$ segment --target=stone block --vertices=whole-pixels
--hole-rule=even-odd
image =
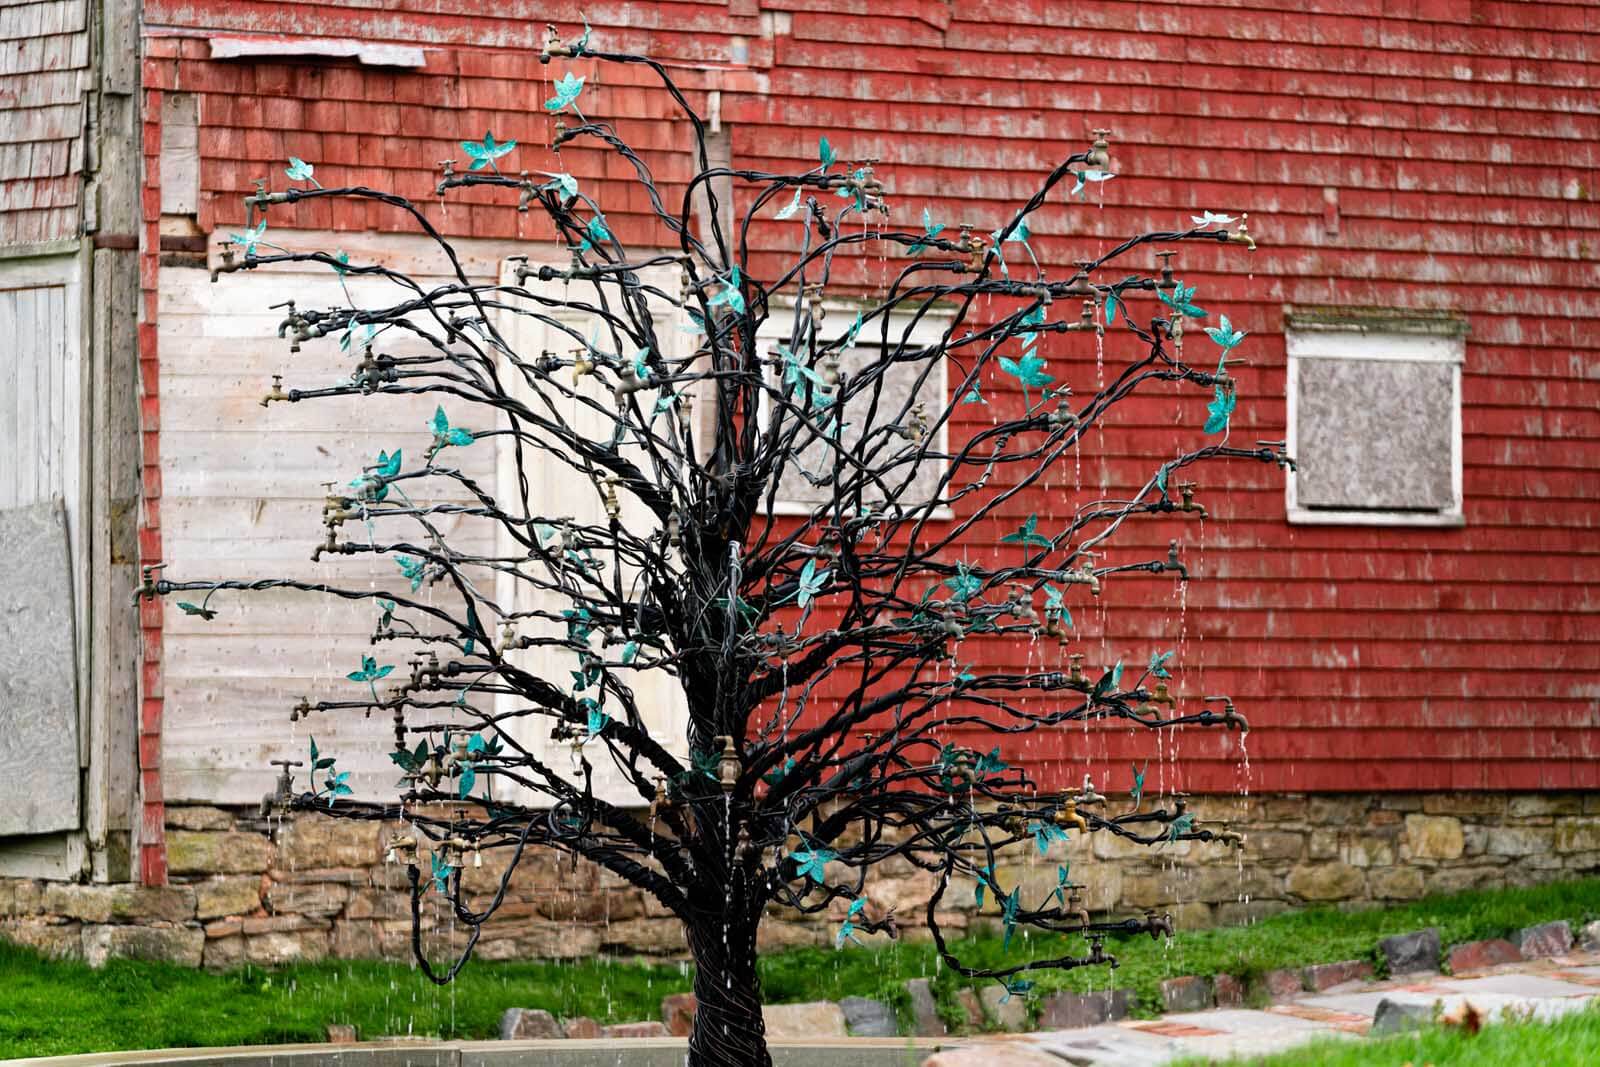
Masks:
[[[905,984],[910,1003],[915,1036],[934,1037],[947,1036],[948,1030],[938,1013],[936,998],[931,988],[931,980],[924,978],[908,980]]]
[[[838,1004],[828,1001],[791,1004],[765,1005],[762,1010],[766,1035],[770,1038],[801,1038],[813,1040],[847,1036],[845,1017]]]
[[[668,1037],[672,1036],[660,1021],[645,1021],[615,1024],[602,1027],[602,1037],[608,1039],[624,1039]]]
[[[354,889],[344,915],[352,919],[384,919],[397,920],[409,917],[409,898],[406,892],[400,888],[371,887]]]
[[[349,886],[329,882],[304,884],[290,883],[273,883],[268,886],[265,899],[268,910],[275,914],[294,914],[325,918],[339,914],[353,893]]]
[[[970,987],[965,987],[957,990],[956,1001],[963,1014],[965,1020],[964,1027],[965,1032],[975,1032],[984,1028],[986,1021],[985,1013],[981,1002],[976,991]]]
[[[851,1037],[895,1037],[899,1035],[899,1027],[895,1012],[889,1004],[875,999],[854,996],[842,998],[839,1002],[839,1007],[844,1014],[847,1029]]]
[[[44,912],[92,923],[158,921],[181,922],[195,918],[195,891],[189,886],[152,887],[131,884],[109,885],[81,885],[70,883],[47,883],[43,890],[41,907]]]
[[[1293,999],[1305,992],[1303,972],[1299,969],[1285,968],[1267,971],[1261,977],[1261,984],[1268,998],[1275,1002]]]
[[[1265,860],[1296,860],[1300,858],[1306,845],[1306,835],[1297,832],[1281,831],[1259,831],[1249,833],[1245,849],[1247,855]]]
[[[1422,872],[1409,866],[1369,871],[1367,878],[1368,891],[1373,898],[1379,900],[1408,900],[1420,898],[1424,893],[1425,884]]]
[[[1493,818],[1503,815],[1506,810],[1506,798],[1499,794],[1461,793],[1426,794],[1423,799],[1423,811],[1430,814],[1483,818]]]
[[[197,883],[193,887],[196,897],[196,918],[204,920],[227,916],[240,916],[252,914],[260,908],[261,878],[252,875],[218,877]]]
[[[206,940],[204,932],[199,927],[110,925],[90,925],[83,928],[83,957],[91,967],[101,967],[111,958],[121,958],[167,962],[189,967],[198,967],[202,962]]]
[[[1108,991],[1099,991],[1086,994],[1055,993],[1041,999],[1038,1026],[1043,1030],[1073,1029],[1092,1026],[1127,1017],[1132,1005],[1132,992],[1126,988]]]
[[[1571,950],[1574,940],[1570,925],[1567,921],[1561,920],[1531,926],[1520,930],[1515,937],[1515,944],[1522,957],[1529,959],[1566,955]]]
[[[1520,961],[1522,957],[1515,944],[1503,939],[1489,939],[1467,943],[1453,947],[1448,955],[1448,963],[1452,974],[1456,974],[1485,969],[1503,964]]]
[[[1383,867],[1391,865],[1395,862],[1395,849],[1393,841],[1377,833],[1361,833],[1344,843],[1341,852],[1343,861],[1353,866],[1362,868]]]
[[[1454,893],[1469,889],[1492,887],[1500,884],[1504,881],[1502,873],[1498,868],[1485,866],[1459,867],[1450,865],[1429,871],[1425,875],[1427,891],[1435,893]]]
[[[603,1035],[602,1027],[592,1018],[584,1017],[562,1020],[562,1030],[564,1038],[593,1040],[600,1039]]]
[[[692,992],[671,994],[663,998],[661,1004],[661,1015],[663,1023],[671,1034],[678,1036],[686,1036],[690,1033],[697,1010],[697,999]]]
[[[332,867],[288,870],[277,868],[269,870],[269,877],[273,882],[301,884],[312,883],[334,883],[355,887],[364,887],[374,884],[373,871],[383,872],[386,868]],[[382,879],[389,884],[390,891],[404,894],[401,879]]]
[[[309,930],[328,930],[332,925],[324,919],[295,915],[249,917],[239,920],[242,932],[251,936],[261,934]]]
[[[1307,839],[1307,857],[1312,860],[1325,859],[1332,859],[1338,855],[1338,836],[1334,831],[1318,829],[1312,832]]]
[[[530,1040],[560,1038],[564,1036],[561,1025],[550,1012],[540,1009],[509,1008],[503,1013],[500,1024],[499,1035],[501,1040]]]
[[[352,1024],[329,1023],[326,1028],[327,1038],[328,1043],[337,1044],[352,1044],[358,1041],[357,1028]]]
[[[1585,952],[1600,952],[1600,920],[1594,920],[1584,925],[1581,929],[1578,936],[1578,946]]]
[[[165,826],[169,829],[196,831],[206,831],[229,830],[235,826],[233,816],[227,811],[214,807],[198,805],[185,805],[183,806],[167,806],[164,810]]]
[[[341,959],[378,959],[383,955],[381,938],[375,923],[368,921],[339,920],[335,922],[331,934],[330,951],[332,956]]]
[[[757,951],[764,952],[780,949],[821,945],[827,936],[827,931],[811,923],[786,922],[768,918],[759,925],[757,932]],[[645,920],[656,924],[661,920]]]
[[[1556,851],[1563,854],[1582,853],[1593,855],[1600,852],[1600,820],[1593,819],[1565,820],[1555,826],[1554,846]]]
[[[43,888],[41,883],[28,879],[0,879],[0,918],[29,916],[39,914],[42,909]]]
[[[1339,962],[1311,965],[1303,969],[1304,987],[1314,992],[1321,992],[1330,988],[1347,982],[1368,980],[1372,979],[1374,972],[1371,964],[1361,960],[1348,960]]]
[[[215,939],[235,936],[243,933],[243,920],[236,918],[230,918],[222,920],[204,923],[204,931],[208,939]]]
[[[1437,1004],[1402,1002],[1384,998],[1377,1006],[1369,1036],[1379,1037],[1422,1028],[1431,1024],[1437,1013]]]
[[[245,937],[244,955],[249,962],[263,966],[277,966],[302,962],[314,962],[326,958],[329,953],[330,936],[327,930],[304,929],[293,931],[261,933]]]
[[[1536,855],[1552,851],[1555,846],[1555,836],[1552,830],[1528,827],[1494,827],[1489,829],[1486,850],[1490,855],[1515,857]]]
[[[231,969],[242,964],[245,960],[244,949],[244,939],[242,935],[234,935],[217,939],[208,939],[205,943],[202,962],[203,967],[210,971],[219,971]]]
[[[1460,819],[1452,816],[1418,814],[1406,815],[1405,824],[1405,837],[1412,856],[1419,859],[1452,860],[1462,856],[1465,843]]]
[[[73,922],[53,922],[46,920],[10,919],[0,923],[0,936],[14,943],[31,949],[45,957],[60,959],[78,959],[83,957],[83,948],[80,924]]]
[[[1008,996],[1006,990],[997,985],[985,985],[980,992],[980,1000],[987,1018],[1003,1031],[1017,1033],[1027,1029],[1030,1022],[1026,997],[1014,995]]]
[[[922,1067],[994,1067],[1002,1062],[1006,1067],[1062,1067],[1063,1060],[1023,1041],[1007,1041],[1002,1045],[992,1042],[964,1047],[941,1049],[922,1062]]]
[[[1352,825],[1364,819],[1368,803],[1367,797],[1362,796],[1329,795],[1310,796],[1306,803],[1306,821],[1316,824]]]
[[[1215,1006],[1214,985],[1209,977],[1191,975],[1167,979],[1161,982],[1160,987],[1164,1011],[1169,1013],[1207,1010]]]
[[[1333,901],[1350,899],[1361,895],[1365,886],[1365,875],[1360,869],[1339,862],[1298,865],[1291,870],[1286,883],[1289,892],[1308,901]]]
[[[1239,1008],[1244,1006],[1246,998],[1246,984],[1235,976],[1227,974],[1216,974],[1213,980],[1216,1005],[1220,1008]]]
[[[1385,959],[1389,976],[1438,972],[1441,946],[1438,928],[1431,927],[1420,931],[1388,937],[1380,941],[1379,948]]]
[[[1537,794],[1513,796],[1509,799],[1508,814],[1511,818],[1524,818],[1540,816],[1568,816],[1582,814],[1582,798],[1576,794],[1558,794],[1542,793]]]
[[[609,924],[599,932],[601,942],[605,946],[651,955],[661,955],[685,952],[686,946],[682,923],[675,919],[638,919]],[[568,924],[553,924],[562,929],[571,929]]]
[[[318,815],[302,814],[280,832],[278,865],[290,870],[346,867],[364,867],[376,864],[382,857],[380,846],[381,825],[376,822],[340,820]]]
[[[171,831],[166,834],[168,869],[171,874],[216,874],[261,873],[269,868],[272,856],[272,843],[263,836],[251,833],[200,831]]]

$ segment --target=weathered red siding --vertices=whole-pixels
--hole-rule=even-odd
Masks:
[[[1094,665],[1123,657],[1136,664],[1183,633],[1175,691],[1231,694],[1253,722],[1247,770],[1225,741],[1193,730],[1175,742],[1182,764],[1163,784],[1205,791],[1600,788],[1599,540],[1594,533],[1600,488],[1600,163],[1600,6],[1386,0],[1225,7],[1214,3],[872,2],[865,0],[736,0],[732,2],[589,5],[599,42],[675,62],[697,108],[717,89],[737,166],[803,168],[822,132],[848,157],[877,157],[900,222],[911,226],[925,203],[942,219],[993,229],[1052,164],[1099,126],[1112,128],[1114,170],[1102,207],[1054,198],[1034,222],[1034,247],[1056,272],[1113,237],[1172,225],[1191,209],[1247,210],[1260,250],[1185,248],[1178,273],[1250,334],[1234,441],[1284,437],[1284,305],[1325,304],[1459,310],[1471,321],[1463,383],[1465,526],[1456,530],[1289,526],[1278,471],[1252,464],[1207,471],[1199,495],[1214,521],[1130,525],[1113,547],[1112,564],[1158,557],[1179,536],[1198,575],[1182,605],[1170,580],[1118,578],[1099,605],[1075,601],[1080,646]],[[616,161],[588,148],[547,159],[549,82],[569,68],[591,76],[584,113],[613,122],[676,196],[686,175],[687,133],[645,71],[537,61],[546,17],[571,31],[576,8],[558,4],[525,19],[478,0],[430,0],[388,5],[155,1],[148,6],[148,86],[201,93],[202,228],[236,224],[252,177],[278,176],[288,154],[315,161],[324,184],[370,184],[428,200],[439,161],[485,130],[523,143],[515,166],[572,171],[597,197],[624,241],[662,239]],[[1206,397],[1185,391],[1132,403],[1096,447],[1019,513],[1068,514],[1066,490],[1140,485],[1177,440],[1198,441]],[[207,31],[315,34],[427,45],[426,69],[390,72],[342,63],[209,61]],[[1153,740],[1117,730],[1033,740],[1025,755],[1074,780],[1092,756],[1126,778],[1126,761],[1153,753]],[[432,215],[447,233],[549,239],[536,219],[472,196]],[[361,229],[396,225],[387,209],[321,202],[297,209],[295,227]],[[1050,351],[1051,370],[1086,392],[1096,378],[1093,342],[1076,337]],[[749,273],[767,277],[795,235],[793,222],[755,225]],[[986,662],[1015,661],[1029,651],[992,646],[971,653]],[[886,266],[871,255],[857,277],[876,283]],[[1036,646],[1034,663],[1056,661],[1052,644]],[[994,553],[1000,528],[970,556]]]

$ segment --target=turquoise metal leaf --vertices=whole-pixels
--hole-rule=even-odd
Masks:
[[[1180,314],[1194,318],[1206,318],[1206,311],[1192,304],[1192,300],[1197,288],[1192,286],[1185,287],[1180,280],[1172,291],[1158,290],[1159,299]]]
[[[1074,172],[1075,183],[1071,193],[1085,198],[1087,183],[1104,183],[1116,177],[1115,173],[1091,169]]]
[[[614,237],[607,227],[603,215],[596,215],[589,220],[586,229],[586,235],[580,243],[579,251],[584,251],[597,246],[601,242],[614,242]]]
[[[314,166],[297,157],[289,157],[289,166],[284,172],[291,180],[300,181],[310,181],[316,188],[321,189],[321,185],[314,177]]]
[[[436,448],[471,445],[476,439],[472,432],[463,428],[451,427],[447,416],[441,405],[436,407],[436,411],[429,425],[433,433]]]
[[[544,109],[553,112],[558,112],[573,104],[583,90],[585,78],[575,77],[569,70],[555,85],[555,96],[545,102]]]
[[[1058,882],[1052,894],[1063,907],[1066,903],[1069,875],[1070,863],[1058,866]]]
[[[820,571],[816,570],[816,560],[807,561],[801,572],[799,588],[796,595],[799,605],[803,608],[809,607],[813,599],[825,584],[831,571],[827,568]]]
[[[541,188],[558,189],[564,197],[569,199],[578,196],[579,190],[577,180],[571,174],[563,172],[539,172],[551,178],[550,182],[545,183]]]
[[[927,247],[928,242],[938,237],[945,228],[944,224],[935,222],[929,209],[925,207],[922,214],[924,236],[908,247],[908,254],[913,255],[917,254]]]
[[[584,17],[584,33],[572,43],[572,48],[575,56],[581,56],[588,48],[592,32],[592,28]]]
[[[1051,547],[1054,543],[1051,539],[1036,533],[1038,518],[1036,514],[1030,514],[1019,529],[1014,533],[1003,536],[1000,542],[1010,544],[1020,544],[1026,546]]]
[[[1206,209],[1201,216],[1190,216],[1194,226],[1203,228],[1215,225],[1226,225],[1235,221],[1235,217],[1224,214],[1217,214]]]
[[[730,271],[729,277],[720,290],[712,295],[707,301],[708,306],[726,305],[737,314],[743,314],[746,308],[745,301],[739,287],[740,283],[740,272],[738,266],[733,266]]]
[[[1119,687],[1124,669],[1123,661],[1118,660],[1114,667],[1107,671],[1095,684],[1092,695],[1096,700],[1113,692]]]
[[[1164,496],[1167,494],[1167,488],[1169,473],[1169,467],[1164,465],[1158,469],[1155,480],[1155,484]]]
[[[392,478],[399,474],[402,462],[402,450],[397,448],[392,454],[380,451],[374,471],[377,475],[387,478]]]
[[[1041,388],[1050,385],[1053,381],[1053,377],[1043,372],[1047,362],[1030,350],[1019,360],[1014,361],[1007,357],[1000,357],[998,362],[1002,370],[1018,380],[1025,389],[1029,387]]]
[[[1234,330],[1227,316],[1219,315],[1219,326],[1205,329],[1206,334],[1223,349],[1224,355],[1239,344],[1249,334]]]
[[[987,400],[983,396],[978,386],[974,386],[962,397],[961,404],[987,404]]]
[[[591,738],[598,736],[602,733],[611,720],[610,716],[603,711],[598,704],[591,701],[587,704],[586,728]]]
[[[1041,820],[1030,823],[1030,831],[1034,837],[1039,856],[1044,856],[1053,842],[1068,842],[1068,835],[1063,829],[1048,821]]]
[[[1214,387],[1214,400],[1208,407],[1208,418],[1204,426],[1205,434],[1226,432],[1236,405],[1236,398],[1219,385]]]
[[[783,764],[761,777],[770,786],[776,786],[796,767],[796,761],[792,758],[787,758]]]
[[[1004,982],[1005,993],[999,999],[999,1003],[1005,1003],[1015,994],[1026,994],[1034,988],[1035,984],[1032,980],[1016,979],[1009,979]]]
[[[980,869],[980,876],[974,892],[974,898],[977,906],[980,910],[984,903],[985,892],[989,880],[993,880],[993,865],[989,865]]]
[[[1156,677],[1164,679],[1171,677],[1170,672],[1165,668],[1165,664],[1175,655],[1175,650],[1170,650],[1164,653],[1152,653],[1148,667],[1149,672]]]
[[[1021,889],[1019,885],[1012,893],[1005,897],[1002,907],[1002,921],[1004,929],[1003,942],[1003,952],[1009,949],[1014,929],[1017,924],[1020,910],[1020,895]]]
[[[244,255],[248,257],[255,254],[257,245],[261,243],[267,228],[267,223],[264,219],[254,227],[246,229],[243,233],[230,233],[230,239],[233,243],[242,247]]]
[[[1133,775],[1133,786],[1129,791],[1136,809],[1140,803],[1145,790],[1145,775],[1148,768],[1148,760],[1143,767],[1136,765],[1130,764]]]
[[[1054,611],[1064,611],[1063,591],[1045,582],[1042,587],[1046,597],[1044,608],[1047,612]]]
[[[1116,321],[1119,306],[1122,302],[1120,298],[1115,291],[1107,291],[1105,298],[1105,320],[1108,326]]]
[[[802,190],[797,188],[790,203],[778,211],[775,215],[775,219],[786,219],[794,215],[800,207],[802,196]]]
[[[202,606],[187,602],[177,602],[177,607],[187,615],[199,617],[206,621],[214,620],[217,614],[216,609],[209,609]]]
[[[476,771],[472,763],[464,761],[460,764],[461,772],[458,782],[458,798],[465,799],[474,787],[476,779]]]
[[[410,588],[414,592],[419,589],[425,574],[426,566],[425,561],[400,554],[395,560],[404,577],[410,580]]]
[[[998,745],[980,757],[974,768],[975,772],[980,780],[988,775],[999,774],[1008,769],[1008,765],[1000,758],[1000,749]]]
[[[1195,820],[1195,816],[1191,813],[1184,813],[1176,818],[1169,824],[1168,833],[1168,840],[1175,843],[1181,835],[1192,832]]]
[[[468,171],[474,171],[488,167],[499,173],[496,161],[506,155],[516,147],[517,141],[496,142],[491,132],[487,132],[481,142],[469,141],[459,142],[462,148],[472,161]]]
[[[825,173],[837,159],[836,155],[829,142],[828,138],[824,135],[819,138],[819,157],[822,169]]]
[[[962,602],[966,602],[979,593],[982,587],[982,583],[980,579],[970,574],[965,563],[957,563],[957,574],[944,580],[942,584],[951,590],[952,596]]]
[[[394,669],[393,665],[378,666],[374,657],[370,656],[362,656],[362,669],[350,673],[346,676],[348,680],[362,682],[371,682],[388,676]]]
[[[821,885],[825,880],[827,863],[837,858],[837,852],[821,847],[791,852],[790,857],[797,865],[796,876],[803,876],[813,883]]]
[[[456,869],[455,865],[444,862],[440,853],[435,852],[432,857],[432,867],[431,878],[434,886],[441,895],[446,894],[448,887],[448,880],[452,871]]]

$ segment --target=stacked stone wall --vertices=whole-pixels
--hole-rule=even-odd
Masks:
[[[1058,864],[1070,861],[1073,880],[1089,884],[1087,905],[1097,912],[1169,911],[1180,929],[1242,922],[1299,906],[1389,904],[1440,893],[1600,875],[1600,793],[1499,794],[1289,795],[1191,800],[1202,825],[1228,823],[1248,834],[1243,851],[1191,841],[1145,849],[1102,832],[1074,837],[1042,857],[1032,848],[1014,848],[996,872],[1002,886],[1025,885],[1024,900],[1042,899],[1055,886]],[[214,968],[336,958],[409,958],[412,927],[404,867],[383,862],[389,826],[304,815],[280,820],[212,807],[167,808],[169,886],[92,885],[0,878],[0,934],[54,955],[100,962],[115,956],[161,959]],[[479,958],[681,957],[685,949],[679,923],[653,900],[609,873],[541,851],[529,853],[512,876],[505,903],[477,946]],[[867,883],[874,908],[894,907],[905,937],[925,937],[924,912],[935,878],[902,862],[884,864]],[[830,944],[839,915],[798,922],[777,911],[761,929],[764,948]],[[441,954],[460,944],[464,936],[436,893],[422,902],[424,947]],[[975,929],[994,920],[978,913],[968,885],[947,891],[940,923],[953,932]],[[486,853],[482,867],[467,866],[464,884],[480,902],[499,885],[501,858]]]

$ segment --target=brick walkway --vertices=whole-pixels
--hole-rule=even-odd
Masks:
[[[1520,962],[1459,976],[1410,976],[1387,982],[1350,982],[1260,1009],[1222,1009],[1165,1015],[1155,1020],[1129,1020],[1081,1029],[1043,1032],[994,1040],[978,1040],[928,1059],[924,1067],[975,1067],[1002,1061],[1027,1065],[1072,1064],[1082,1067],[1152,1067],[1188,1056],[1222,1057],[1286,1050],[1321,1035],[1355,1039],[1367,1033],[1381,1000],[1429,1007],[1438,1001],[1447,1015],[1470,1003],[1491,1024],[1507,1009],[1539,1019],[1551,1019],[1583,1007],[1600,994],[1600,952]]]

